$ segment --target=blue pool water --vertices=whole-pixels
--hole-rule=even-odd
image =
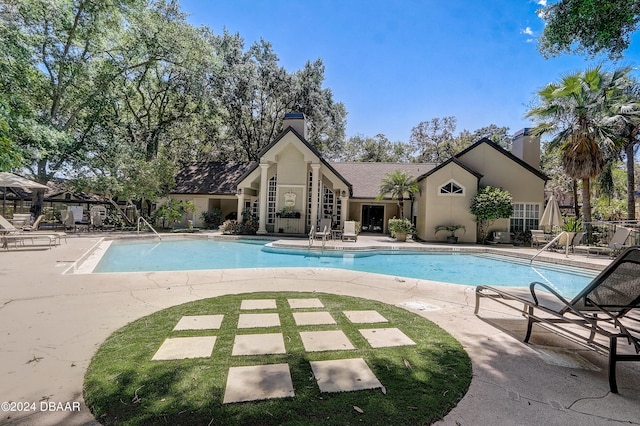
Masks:
[[[381,251],[363,253],[353,252],[323,252],[304,250],[286,250],[267,247],[263,241],[231,241],[179,240],[156,242],[136,242],[114,241],[93,272],[131,272],[255,268],[300,267],[323,268],[336,268],[468,285],[527,286],[534,280],[551,284],[567,298],[578,293],[596,274],[566,267],[540,266],[540,262],[530,266],[528,261],[483,254],[453,254],[449,253]]]

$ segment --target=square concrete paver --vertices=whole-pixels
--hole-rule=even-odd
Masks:
[[[205,336],[201,337],[187,337],[167,338],[152,358],[152,360],[168,360],[194,358],[210,357],[216,341],[217,336]]]
[[[337,324],[336,322],[330,314],[329,312],[294,312],[293,314],[296,325],[300,326],[307,325]]]
[[[288,302],[291,309],[312,308],[324,308],[323,303],[317,298],[307,298],[303,299],[288,299]]]
[[[294,391],[289,366],[286,364],[276,364],[236,367],[231,367],[229,370],[223,403],[228,403],[249,401],[275,398],[294,397]]]
[[[267,334],[236,335],[232,351],[232,355],[252,355],[275,354],[282,354],[286,353],[283,337],[282,333],[271,333]]]
[[[346,350],[355,349],[344,333],[339,330],[334,331],[322,331],[300,332],[300,334],[305,350],[309,352],[313,352],[335,350]]]
[[[387,322],[389,321],[376,311],[374,310],[364,310],[362,311],[343,311],[343,312],[350,322],[358,324],[363,323],[376,323]]]
[[[381,388],[383,386],[362,358],[356,358],[354,359],[346,359],[323,361],[316,361],[310,362],[313,373],[321,392],[340,392],[353,391],[367,389]]]
[[[239,314],[238,329],[251,328],[258,328],[275,327],[280,326],[280,321],[278,313],[266,313],[262,314]]]
[[[240,310],[250,310],[271,309],[276,309],[276,303],[275,299],[261,299],[257,300],[242,300]]]
[[[397,328],[379,328],[375,329],[360,329],[359,331],[367,341],[368,341],[372,348],[391,347],[396,346],[415,345],[415,342],[412,340]]]
[[[215,329],[219,329],[221,325],[224,315],[200,315],[198,316],[183,316],[176,325],[173,330],[175,331],[182,330],[196,330]]]

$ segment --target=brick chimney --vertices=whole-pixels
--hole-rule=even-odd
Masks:
[[[538,170],[540,170],[540,137],[532,134],[532,128],[525,128],[515,133],[512,139],[512,154]]]
[[[286,113],[284,117],[283,124],[283,130],[285,130],[289,127],[291,127],[302,136],[306,140],[308,137],[308,133],[306,119],[304,113]]]

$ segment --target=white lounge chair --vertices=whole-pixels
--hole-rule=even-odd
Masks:
[[[356,224],[355,221],[345,221],[342,236],[342,241],[348,240],[352,240],[355,242],[357,242]]]
[[[1,247],[8,249],[9,247],[9,242],[13,242],[17,248],[19,242],[23,244],[26,239],[31,239],[33,245],[34,239],[44,239],[48,241],[49,249],[56,240],[53,236],[45,234],[36,234],[38,233],[26,234],[22,233],[22,230],[17,228],[7,220],[7,219],[0,215],[0,231]]]
[[[40,215],[34,222],[30,227],[23,228],[23,230],[33,235],[48,235],[52,236],[56,239],[56,243],[59,244],[61,243],[61,239],[64,238],[66,243],[67,234],[64,232],[59,232],[39,229],[39,226],[45,215]]]
[[[323,238],[323,240],[330,239],[331,239],[331,219],[320,219],[320,224],[316,233],[316,237],[319,238]]]

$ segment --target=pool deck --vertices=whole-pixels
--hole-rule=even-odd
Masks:
[[[396,305],[413,302],[436,306],[438,310],[409,310],[433,321],[455,336],[463,345],[473,361],[473,377],[469,391],[456,407],[438,425],[563,425],[640,424],[640,363],[619,363],[618,370],[619,395],[608,392],[607,358],[538,329],[529,344],[521,343],[526,322],[519,316],[504,310],[487,300],[482,303],[479,317],[473,314],[475,300],[473,287],[400,277],[322,268],[282,268],[107,274],[62,274],[100,240],[100,235],[85,234],[69,238],[67,243],[51,249],[29,246],[0,252],[0,337],[1,371],[0,401],[35,402],[36,410],[32,412],[0,412],[0,424],[39,425],[79,425],[98,424],[84,404],[82,392],[84,374],[95,351],[110,334],[131,321],[168,307],[195,300],[229,294],[263,291],[313,291],[362,297]],[[467,248],[461,245],[398,243],[387,237],[361,235],[357,243],[327,242],[336,245],[351,245],[361,248],[395,246],[451,250]],[[568,260],[563,253],[544,252],[538,257],[560,263],[570,262],[576,266],[602,268],[611,261],[606,257],[570,255]],[[469,246],[473,248],[530,258],[538,250],[527,248],[491,246],[487,247]],[[79,402],[80,411],[61,411],[54,403]],[[309,245],[306,239],[280,241],[281,245]]]

